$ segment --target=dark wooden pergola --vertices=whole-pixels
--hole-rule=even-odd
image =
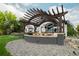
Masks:
[[[48,12],[41,10],[43,9],[34,8],[27,10],[27,11],[24,15],[22,20],[21,20],[25,25],[30,24],[31,24],[37,27],[39,26],[44,22],[50,21],[55,23],[57,27],[58,25],[60,27],[59,31],[60,33],[64,33],[64,28],[65,18],[65,14],[69,13],[67,12],[69,11],[64,11],[63,5],[61,5],[61,10],[62,10],[61,14],[58,8],[59,7],[56,7],[57,11],[57,13],[55,13],[54,9],[52,9],[53,15],[51,14],[49,10],[48,11]]]

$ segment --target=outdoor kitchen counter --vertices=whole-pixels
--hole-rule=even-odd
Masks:
[[[48,33],[36,34],[36,33],[32,35],[24,34],[24,36],[35,37],[57,37],[59,35],[57,34],[64,35],[64,33]]]

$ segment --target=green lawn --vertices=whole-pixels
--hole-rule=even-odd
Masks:
[[[11,35],[1,35],[0,38],[0,56],[10,56],[11,54],[7,51],[5,47],[7,43],[13,40],[15,40],[23,37],[19,36]]]

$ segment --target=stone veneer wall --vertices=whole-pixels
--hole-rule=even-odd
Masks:
[[[24,39],[29,42],[41,44],[53,44],[64,45],[64,37],[65,39],[64,34],[58,34],[58,36],[56,37],[40,37],[30,36],[24,35]]]

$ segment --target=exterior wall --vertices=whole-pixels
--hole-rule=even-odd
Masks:
[[[26,41],[33,43],[44,44],[53,44],[64,45],[64,34],[58,34],[58,36],[56,37],[39,37],[29,36],[25,35],[24,37]]]

